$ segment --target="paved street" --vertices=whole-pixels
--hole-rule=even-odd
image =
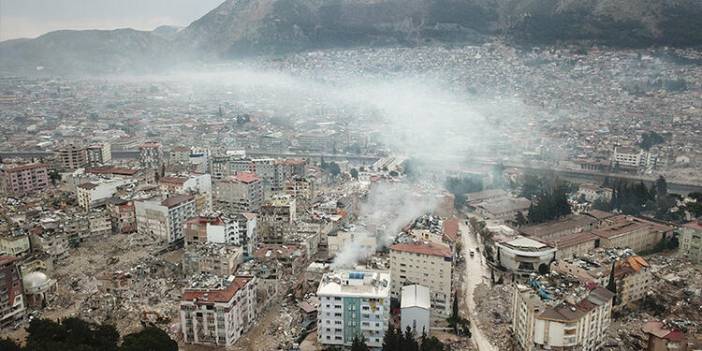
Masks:
[[[470,226],[461,221],[460,228],[462,235],[464,256],[465,258],[465,267],[463,283],[463,291],[466,293],[464,297],[468,307],[471,323],[472,340],[480,351],[496,351],[496,349],[485,336],[475,322],[477,318],[473,318],[475,307],[473,296],[474,289],[481,281],[489,279],[489,272],[484,262],[484,259],[480,253],[475,252],[475,256],[471,258],[469,254],[470,250],[475,251],[479,244],[477,235],[471,231]]]

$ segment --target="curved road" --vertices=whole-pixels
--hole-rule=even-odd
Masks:
[[[472,232],[470,225],[466,225],[463,218],[460,223],[460,229],[465,260],[465,268],[463,280],[463,290],[465,293],[464,298],[469,310],[463,312],[468,312],[471,325],[472,340],[476,347],[481,351],[497,351],[496,347],[490,343],[478,326],[475,310],[475,303],[473,299],[473,293],[477,285],[483,281],[488,281],[490,276],[486,266],[484,263],[484,259],[480,253],[475,252],[475,257],[471,258],[468,251],[472,250],[475,251],[479,244],[476,234]]]

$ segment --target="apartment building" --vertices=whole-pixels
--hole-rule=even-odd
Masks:
[[[612,248],[629,248],[637,252],[643,252],[651,250],[665,238],[671,235],[674,228],[670,226],[631,216],[625,215],[620,215],[608,219],[608,224],[602,227],[592,230],[592,234],[599,236],[599,247]]]
[[[232,176],[215,182],[214,189],[214,197],[215,207],[228,213],[232,213],[255,212],[260,208],[263,202],[263,189],[261,181],[259,177],[252,173],[246,172],[242,172]]]
[[[21,195],[41,191],[49,187],[48,165],[40,163],[18,165],[6,164],[0,165],[0,192],[9,195]]]
[[[94,144],[87,147],[86,150],[88,165],[91,167],[96,167],[108,164],[112,161],[111,149],[111,145],[108,143],[102,143],[100,144]]]
[[[56,151],[56,156],[60,167],[65,170],[75,170],[83,167],[88,163],[87,152],[85,147],[80,146],[73,144],[69,144],[61,147]]]
[[[593,351],[599,349],[604,343],[607,329],[611,321],[612,300],[615,295],[608,290],[599,286],[591,290],[581,287],[562,296],[569,295],[566,299],[554,298],[555,289],[548,291],[538,284],[531,286],[516,284],[513,290],[512,309],[512,329],[519,349],[524,351],[541,350],[572,350]],[[548,296],[543,300],[541,296]]]
[[[194,196],[183,194],[169,197],[161,201],[155,200],[135,201],[135,207],[137,230],[139,234],[150,235],[155,235],[160,238],[165,242],[172,243],[184,237],[184,226],[186,221],[190,218],[195,216],[195,209]]]
[[[156,169],[160,168],[163,163],[163,154],[162,145],[157,142],[147,142],[139,145],[139,162],[141,167],[149,169]]]
[[[680,249],[683,254],[694,263],[698,264],[702,264],[702,221],[697,221],[689,222],[681,227]]]
[[[432,317],[439,319],[444,319],[450,316],[452,303],[452,286],[453,254],[451,248],[447,245],[438,243],[417,241],[417,242],[395,244],[390,247],[390,265],[392,277],[391,295],[400,300],[403,286],[418,284],[429,288],[431,295],[431,301]]]
[[[257,300],[256,293],[257,278],[250,276],[230,276],[214,287],[208,287],[185,289],[180,305],[180,322],[182,330],[184,344],[198,344],[227,347],[232,345],[254,324]]]
[[[318,311],[317,332],[318,342],[326,347],[333,346],[351,346],[354,337],[363,337],[370,348],[382,348],[383,337],[388,325],[390,310],[390,273],[385,271],[338,271],[331,273],[325,273],[319,285],[317,292],[320,302]]]
[[[76,187],[77,200],[80,207],[87,211],[92,208],[103,206],[107,204],[108,199],[112,198],[115,193],[117,193],[119,187],[124,186],[128,184],[132,184],[134,181],[130,179],[111,178],[113,179],[101,179],[96,181],[83,183]]]
[[[10,256],[0,256],[0,283],[0,329],[3,329],[21,321],[24,319],[26,309],[23,297],[23,289],[19,271],[17,264],[17,258]]]

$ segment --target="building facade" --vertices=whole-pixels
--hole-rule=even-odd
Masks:
[[[216,208],[225,212],[234,214],[246,212],[255,212],[260,208],[263,202],[263,189],[261,181],[254,173],[242,172],[235,175],[215,182],[214,191],[214,199]]]
[[[168,243],[172,243],[184,237],[184,226],[186,221],[190,218],[195,216],[195,205],[193,195],[174,195],[162,201],[135,201],[135,207],[137,230],[139,234],[155,235]]]
[[[370,348],[382,348],[384,334],[388,326],[390,310],[390,272],[378,271],[339,271],[337,272],[324,274],[317,291],[320,302],[317,324],[317,335],[319,343],[326,346],[351,346],[354,337],[363,337]]]
[[[390,249],[390,265],[392,277],[391,293],[393,297],[400,299],[403,286],[418,284],[429,288],[431,295],[431,303],[432,315],[437,318],[446,318],[450,316],[453,296],[452,289],[453,254],[451,249],[448,245],[428,242],[412,242],[392,245]]]
[[[702,264],[702,222],[698,221],[694,221],[683,225],[681,229],[680,248],[682,253],[691,261],[697,264]]]
[[[229,347],[234,344],[255,322],[255,313],[257,301],[256,296],[257,278],[250,276],[231,276],[223,281],[223,287],[212,289],[203,288],[185,289],[180,305],[180,320],[183,336],[183,341],[187,344],[199,344]]]
[[[40,163],[17,165],[0,165],[0,191],[5,194],[10,195],[21,195],[41,191],[49,187],[48,166]]]
[[[23,294],[22,282],[20,276],[19,270],[16,264],[17,258],[9,256],[0,256],[0,329],[5,328],[21,321],[24,319],[26,310]]]

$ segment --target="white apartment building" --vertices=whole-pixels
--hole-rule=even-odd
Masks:
[[[105,205],[107,199],[111,198],[117,191],[118,187],[129,184],[135,181],[128,179],[112,178],[114,179],[104,179],[94,182],[89,182],[81,184],[76,187],[77,198],[79,206],[87,211],[92,208]]]
[[[230,276],[223,282],[222,287],[212,289],[206,288],[185,289],[180,305],[180,322],[183,334],[183,341],[188,344],[196,344],[211,345],[227,347],[233,345],[254,323],[255,319],[257,278],[250,276]]]
[[[512,306],[512,329],[519,348],[524,351],[541,350],[572,350],[593,351],[599,349],[605,341],[606,331],[611,321],[612,300],[615,294],[602,287],[598,287],[588,292],[580,301],[542,300],[533,288],[525,285],[517,284],[514,288]]]
[[[184,225],[188,218],[195,217],[195,205],[193,196],[184,194],[169,197],[162,201],[147,200],[145,201],[134,201],[135,209],[138,234],[144,234],[155,235],[168,243],[172,243],[184,237]]]
[[[363,337],[370,348],[382,348],[384,334],[388,326],[390,310],[390,273],[385,271],[338,271],[324,274],[317,291],[320,302],[318,311],[317,334],[319,343],[326,346],[351,346],[354,337]]]
[[[210,243],[240,246],[245,256],[251,256],[255,247],[257,242],[256,233],[256,225],[257,218],[255,214],[251,213],[244,213],[232,216],[200,216],[192,218],[186,221],[184,230],[185,246]]]
[[[431,302],[432,316],[437,319],[444,319],[450,316],[453,296],[452,287],[453,253],[448,245],[430,242],[411,242],[392,245],[390,249],[390,264],[392,279],[391,295],[400,300],[403,286],[418,284],[429,288],[431,295]]]
[[[261,207],[263,200],[263,189],[261,181],[254,173],[242,172],[232,176],[215,182],[214,189],[214,199],[217,208],[230,213],[235,213],[252,212],[256,211]]]

